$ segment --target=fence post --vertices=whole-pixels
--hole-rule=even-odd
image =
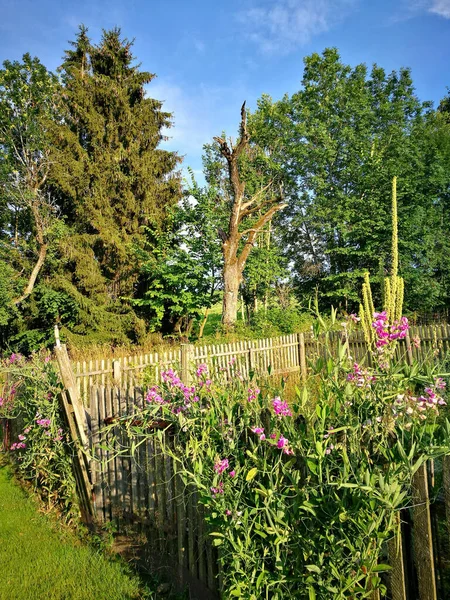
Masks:
[[[390,580],[392,600],[406,600],[406,590],[404,566],[403,551],[403,543],[401,529],[400,515],[398,512],[396,516],[399,534],[397,535],[388,542],[388,560],[392,569],[390,573]]]
[[[304,333],[298,333],[298,340],[299,348],[300,370],[301,376],[303,381],[306,381],[307,377],[307,373],[306,356],[305,344]]]
[[[408,359],[408,365],[412,365],[414,361],[412,350],[411,341],[409,332],[408,330],[406,336],[405,340],[407,353]]]
[[[450,456],[444,456],[443,461],[443,485],[445,497],[445,503],[446,521],[448,532],[450,538]]]
[[[437,600],[435,573],[432,539],[430,508],[428,490],[427,467],[425,462],[416,472],[413,477],[413,516],[414,538],[414,550],[418,581],[419,594],[420,600]]]
[[[61,379],[65,389],[61,393],[62,402],[72,439],[75,443],[78,461],[74,463],[74,472],[80,498],[84,518],[87,524],[91,523],[94,512],[92,497],[92,486],[89,475],[89,460],[87,454],[89,450],[88,427],[84,407],[81,401],[77,385],[65,344],[61,344],[57,337],[57,344],[54,349],[60,373]]]
[[[122,377],[122,375],[121,364],[119,360],[114,360],[112,364],[113,366],[113,376],[114,382],[118,385],[120,385]]]
[[[185,385],[190,385],[191,381],[191,365],[193,354],[193,345],[185,343],[181,345],[181,370],[182,380]]]
[[[248,344],[249,352],[249,371],[254,372],[255,370],[255,357],[254,352],[253,341],[249,340]]]

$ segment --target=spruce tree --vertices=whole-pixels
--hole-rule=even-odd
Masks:
[[[146,96],[146,87],[155,76],[139,69],[131,52],[132,42],[122,38],[119,28],[104,32],[99,45],[92,43],[82,25],[71,49],[67,50],[60,70],[64,89],[65,115],[56,131],[52,175],[52,181],[71,232],[64,244],[65,269],[59,281],[65,292],[77,297],[96,326],[100,332],[105,315],[100,311],[128,313],[128,323],[131,310],[123,298],[132,297],[139,271],[133,248],[143,242],[143,227],[149,223],[163,222],[167,211],[180,198],[180,180],[175,170],[180,160],[176,153],[163,150],[158,146],[163,138],[162,129],[170,126],[170,114],[162,110],[162,102]],[[118,326],[117,319],[104,324],[107,329]]]

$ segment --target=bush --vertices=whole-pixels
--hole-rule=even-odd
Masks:
[[[376,588],[384,592],[380,573],[390,567],[379,563],[385,542],[396,532],[398,510],[411,502],[411,477],[427,459],[450,453],[450,428],[444,396],[445,382],[431,373],[420,373],[418,366],[386,363],[385,357],[372,369],[351,363],[346,344],[341,344],[335,354],[321,318],[316,325],[318,357],[308,385],[299,390],[296,403],[291,406],[276,392],[268,388],[262,393],[255,382],[245,386],[238,373],[228,382],[211,382],[205,365],[198,366],[195,386],[186,387],[172,370],[163,373],[164,384],[149,389],[146,408],[133,418],[123,417],[119,424],[127,435],[132,449],[148,436],[158,436],[166,451],[176,462],[187,486],[196,488],[200,503],[205,505],[205,517],[222,565],[223,596],[249,599],[270,598],[274,600],[297,598],[321,599],[368,598]],[[150,425],[155,421],[166,423],[171,432],[170,443],[162,431],[154,432]]]
[[[57,506],[69,518],[78,515],[75,482],[72,470],[73,450],[67,432],[60,406],[59,396],[61,389],[57,373],[48,355],[34,354],[29,360],[18,354],[14,354],[0,363],[0,417],[12,423],[12,429],[15,433],[7,449],[21,476],[32,484],[35,489],[49,506]]]
[[[265,312],[261,310],[255,313],[252,318],[252,329],[260,335],[266,336],[270,335],[274,336],[282,334],[288,334],[300,332],[309,329],[313,321],[313,317],[308,313],[301,313],[295,308],[288,308],[272,307]]]

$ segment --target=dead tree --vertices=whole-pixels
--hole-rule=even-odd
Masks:
[[[283,201],[281,192],[275,197],[273,193],[273,181],[269,182],[249,198],[245,194],[245,183],[241,179],[238,162],[240,156],[249,145],[250,138],[247,129],[245,101],[241,109],[240,139],[235,145],[218,136],[213,139],[219,144],[221,154],[227,161],[229,181],[232,195],[231,202],[231,210],[228,231],[221,232],[224,263],[223,272],[223,283],[224,287],[222,321],[225,328],[230,329],[235,325],[237,317],[239,287],[242,281],[243,271],[248,257],[253,247],[258,232],[271,220],[275,213],[283,209],[286,205]],[[257,219],[250,228],[242,229],[243,220],[248,220]]]

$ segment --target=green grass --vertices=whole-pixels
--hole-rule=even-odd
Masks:
[[[138,576],[131,573],[125,563],[113,560],[92,548],[81,543],[73,533],[59,526],[48,517],[38,512],[36,501],[16,485],[5,468],[0,469],[0,600],[124,600],[154,597],[148,592],[144,593]]]

